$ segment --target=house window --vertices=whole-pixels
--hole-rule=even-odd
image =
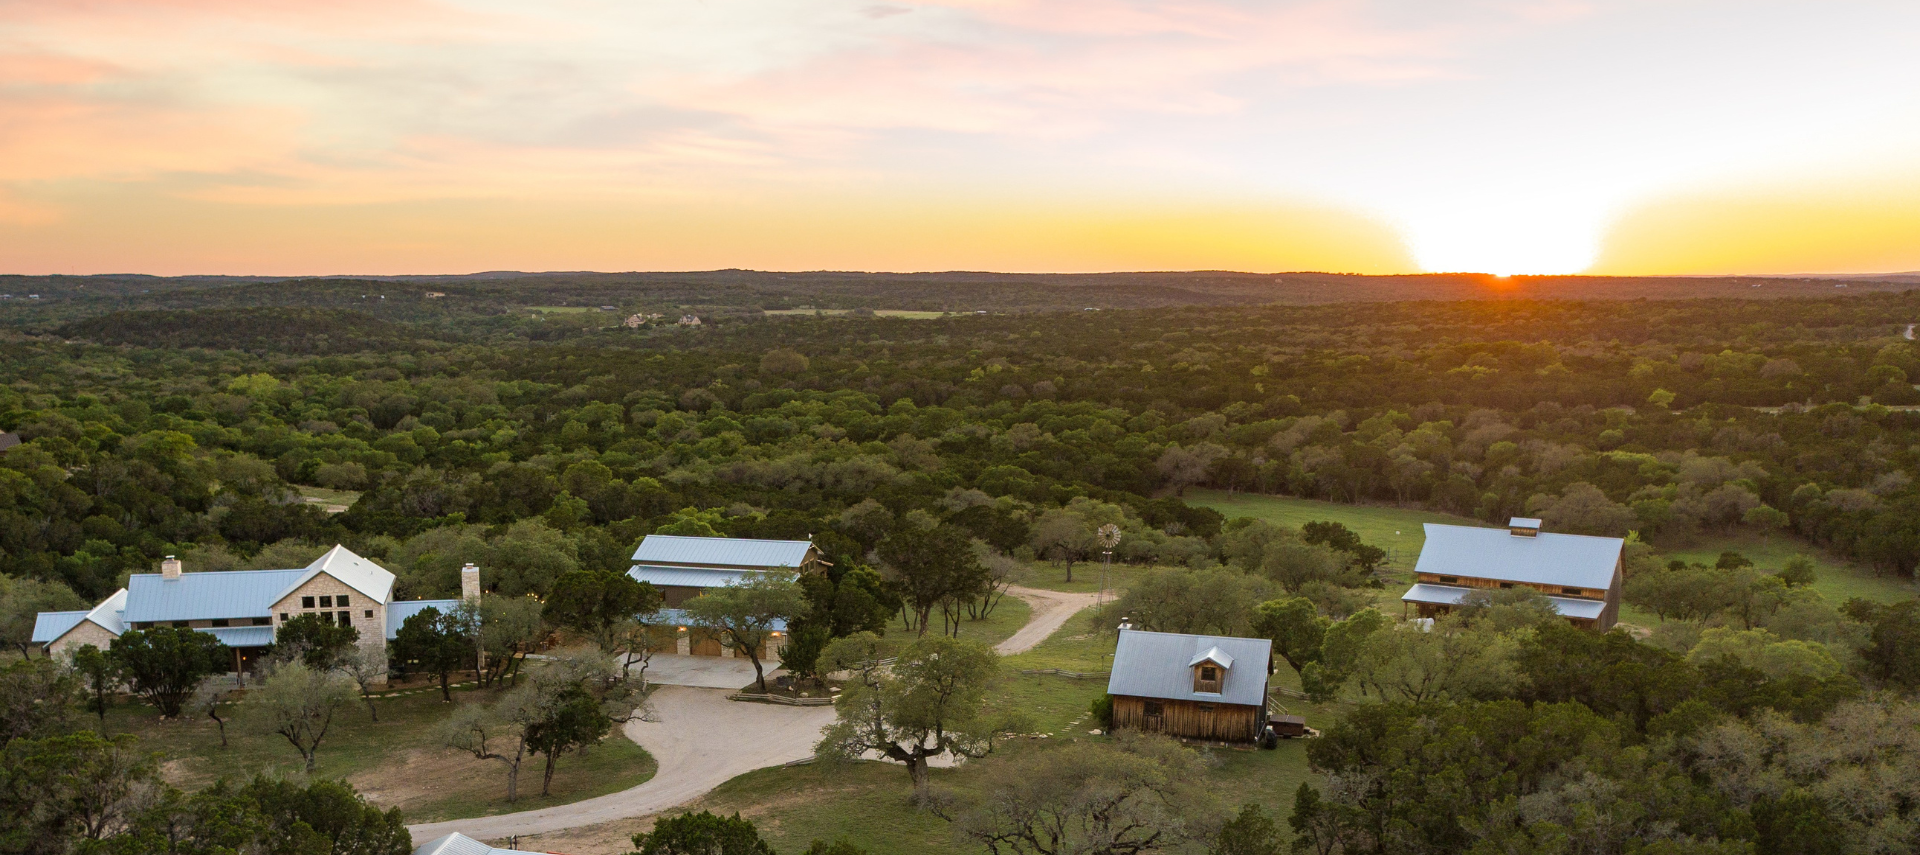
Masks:
[[[213,619],[210,625],[213,627],[227,627],[230,625],[228,619]]]
[[[351,627],[350,612],[346,611],[341,611],[337,613],[337,621],[339,626],[346,627]]]
[[[337,595],[335,598],[335,606],[343,608],[350,606],[348,595]]]
[[[189,628],[189,621],[172,621],[171,626],[178,628]]]
[[[1196,706],[1199,712],[1211,712],[1215,710],[1215,705],[1211,703],[1201,703]]]
[[[1458,577],[1446,576],[1442,576],[1437,579],[1442,583],[1448,583],[1450,584],[1458,582]]]
[[[331,612],[318,612],[314,614],[324,623],[328,625],[333,625],[333,616]]]
[[[331,608],[333,605],[331,596],[319,596],[319,608]]]
[[[283,623],[291,619],[289,613],[281,613],[280,618]]]
[[[315,598],[311,596],[303,596],[301,603],[301,608],[306,609],[311,609],[315,607]]]
[[[257,617],[252,619],[252,626],[270,626],[272,621],[270,617]]]
[[[363,611],[363,617],[367,619],[373,619],[373,611],[369,609]]]
[[[1218,680],[1218,669],[1210,665],[1203,665],[1200,670],[1201,672],[1201,680],[1209,682]]]
[[[1572,587],[1562,587],[1561,591],[1565,594],[1577,595],[1581,595],[1585,592],[1582,588]]]
[[[1144,704],[1144,715],[1150,717],[1158,717],[1163,715],[1163,704],[1157,701],[1146,701]]]

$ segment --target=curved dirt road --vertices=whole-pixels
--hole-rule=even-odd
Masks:
[[[1015,586],[1011,586],[1008,592],[1031,605],[1030,621],[1011,636],[994,647],[1002,656],[1024,652],[1036,646],[1050,636],[1081,610],[1094,604],[1099,596],[1094,593],[1071,593]]]
[[[568,804],[524,812],[408,826],[415,840],[423,842],[454,831],[482,840],[497,840],[513,835],[525,836],[657,813],[695,799],[728,780],[746,772],[811,756],[821,730],[835,719],[833,707],[800,707],[727,701],[728,690],[663,685],[652,696],[657,722],[633,721],[625,726],[626,735],[648,750],[658,762],[656,776],[641,785],[619,792]]]
[[[456,830],[479,840],[500,840],[516,835],[524,837],[655,814],[695,800],[730,779],[746,772],[812,756],[820,731],[835,720],[833,707],[799,707],[727,701],[728,690],[664,685],[651,696],[657,722],[628,722],[624,734],[653,754],[658,764],[656,775],[638,787],[586,800],[532,811],[408,826],[415,840],[423,842]],[[1031,605],[1030,621],[994,649],[1003,655],[1025,652],[1045,640],[1082,609],[1097,601],[1096,593],[1068,593],[1015,586],[1008,592]]]

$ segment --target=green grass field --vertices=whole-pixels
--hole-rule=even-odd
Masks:
[[[374,723],[361,703],[341,709],[318,753],[317,778],[346,780],[381,807],[401,807],[409,822],[463,818],[562,804],[632,787],[652,777],[656,763],[646,751],[616,731],[598,746],[559,759],[551,797],[539,798],[542,758],[529,759],[521,768],[519,800],[511,805],[505,801],[505,766],[495,761],[483,761],[437,745],[433,731],[455,708],[441,701],[437,689],[376,699],[381,721]],[[139,736],[143,748],[159,753],[164,777],[178,786],[194,790],[222,778],[245,780],[257,773],[302,780],[306,776],[300,756],[281,736],[266,731],[250,719],[244,701],[226,711],[229,746],[222,748],[216,724],[204,716],[164,722],[153,707],[129,703],[113,709],[107,717],[107,731]],[[457,705],[490,701],[494,691],[454,690]]]
[[[891,310],[881,309],[873,311],[876,316],[912,319],[935,319],[948,316],[952,313],[939,311],[903,310]],[[794,315],[803,316],[823,315],[832,316],[849,314],[849,309],[820,309],[804,308],[797,309],[766,310],[763,314],[778,316]]]
[[[1360,535],[1364,542],[1389,550],[1389,567],[1404,574],[1411,570],[1425,537],[1419,525],[1427,522],[1481,526],[1485,522],[1431,511],[1372,505],[1351,505],[1288,497],[1214,491],[1190,491],[1188,502],[1217,510],[1231,518],[1245,516],[1295,527],[1311,520],[1339,521]],[[1794,554],[1806,555],[1816,562],[1818,578],[1814,588],[1836,605],[1854,596],[1887,603],[1920,595],[1920,585],[1849,562],[1790,535],[1737,533],[1729,535],[1701,535],[1682,545],[1658,550],[1662,557],[1712,564],[1723,551],[1737,551],[1764,569],[1778,569]],[[1654,619],[1629,608],[1626,616],[1641,622]]]
[[[329,513],[342,512],[355,503],[361,494],[355,491],[337,490],[320,487],[303,485],[294,487],[302,499],[309,503],[319,505]]]
[[[1486,526],[1483,521],[1439,512],[1377,505],[1353,505],[1287,497],[1205,490],[1189,491],[1186,501],[1191,504],[1216,510],[1230,518],[1249,517],[1295,528],[1311,521],[1336,521],[1355,531],[1365,543],[1388,550],[1387,566],[1396,570],[1411,570],[1424,542],[1423,523],[1436,523],[1469,526]]]

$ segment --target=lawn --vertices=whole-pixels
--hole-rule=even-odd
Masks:
[[[1028,563],[1014,578],[1015,583],[1027,587],[1065,592],[1092,593],[1100,590],[1104,568],[1106,583],[1111,591],[1124,589],[1133,581],[1154,568],[1140,565],[1116,564],[1106,567],[1097,560],[1076,562],[1072,568],[1072,582],[1066,581],[1067,569],[1063,562],[1037,561]]]
[[[977,641],[990,646],[1006,639],[1027,623],[1032,612],[1027,603],[1009,594],[998,602],[986,618],[978,620],[963,619],[956,638]],[[910,633],[904,629],[897,618],[886,628],[891,637],[911,638]],[[940,614],[937,610],[930,616],[931,624],[930,633],[938,633],[942,627]]]
[[[874,311],[875,316],[913,319],[936,319],[948,316],[950,312],[911,310],[890,310],[883,309]],[[806,316],[821,315],[844,315],[850,312],[846,309],[821,309],[803,308],[799,309],[765,310],[764,314],[777,316],[790,315]]]
[[[339,490],[303,485],[295,488],[305,502],[321,506],[323,510],[329,513],[343,512],[359,499],[360,493],[355,491]]]
[[[434,689],[376,699],[381,721],[372,723],[363,704],[342,708],[318,753],[317,778],[347,780],[377,805],[402,808],[409,822],[464,818],[561,804],[633,787],[653,776],[656,763],[646,751],[617,732],[596,747],[559,759],[550,798],[539,798],[541,759],[528,760],[520,774],[521,799],[510,805],[505,801],[505,766],[438,746],[433,731],[453,710]],[[152,707],[126,703],[109,712],[106,729],[113,733],[132,733],[140,738],[142,746],[159,753],[164,777],[188,790],[203,787],[221,778],[244,779],[257,773],[300,779],[306,777],[298,753],[280,737],[253,724],[244,701],[228,713],[228,747],[221,747],[217,725],[205,717],[163,722]],[[454,692],[457,704],[486,703],[496,692],[467,689]]]
[[[1351,505],[1288,497],[1196,490],[1189,493],[1188,502],[1217,510],[1230,517],[1247,516],[1295,527],[1312,520],[1337,520],[1357,532],[1364,542],[1389,550],[1389,565],[1411,581],[1409,573],[1425,539],[1420,523],[1431,522],[1485,527],[1485,522],[1436,512],[1374,505]],[[1806,555],[1816,562],[1818,579],[1813,587],[1835,605],[1853,597],[1888,602],[1920,596],[1920,585],[1842,559],[1790,535],[1737,534],[1699,536],[1682,545],[1671,545],[1658,551],[1663,558],[1676,558],[1692,562],[1713,563],[1723,551],[1737,551],[1765,570],[1779,569],[1792,554]],[[1625,608],[1623,617],[1642,622],[1653,620],[1651,615]]]
[[[1354,505],[1288,497],[1194,489],[1185,497],[1189,504],[1213,509],[1230,518],[1250,517],[1297,529],[1309,521],[1337,521],[1356,532],[1365,543],[1388,551],[1387,567],[1410,572],[1424,542],[1424,523],[1487,527],[1483,521],[1439,512],[1379,505]]]

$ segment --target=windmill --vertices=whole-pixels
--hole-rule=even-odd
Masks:
[[[1108,572],[1110,568],[1113,551],[1121,539],[1121,530],[1116,524],[1108,523],[1100,527],[1095,534],[1102,549],[1103,563],[1097,602],[1103,604],[1107,601],[1109,592]]]

